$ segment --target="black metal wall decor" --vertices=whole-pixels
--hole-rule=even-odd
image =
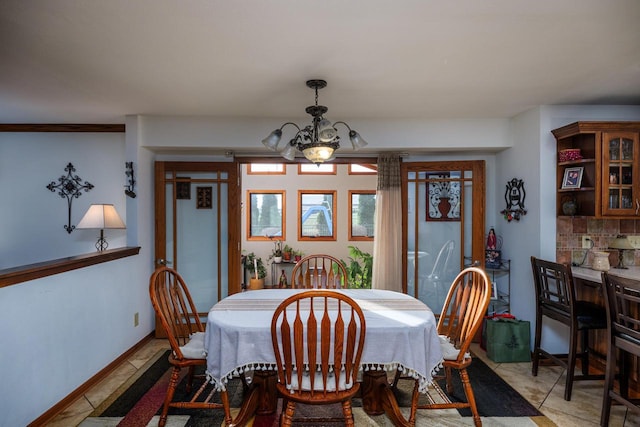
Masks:
[[[77,171],[71,162],[64,169],[68,175],[63,175],[58,178],[58,184],[54,181],[53,181],[45,187],[55,193],[57,189],[59,196],[67,199],[68,207],[68,224],[63,226],[69,234],[75,229],[75,225],[71,225],[72,199],[80,197],[82,191],[87,192],[91,190],[95,186],[87,181],[82,182],[81,178],[77,175],[72,174]]]
[[[507,182],[506,187],[505,196],[506,208],[500,212],[506,221],[510,222],[513,220],[519,221],[522,216],[526,215],[527,211],[526,212],[524,202],[526,195],[523,180],[514,178],[512,180]]]
[[[135,177],[134,173],[133,162],[125,162],[126,171],[125,173],[128,179],[128,183],[125,186],[125,194],[129,197],[134,198],[136,197],[135,188]]]

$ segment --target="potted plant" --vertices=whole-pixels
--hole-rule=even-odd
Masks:
[[[252,251],[251,253],[247,254],[245,258],[245,268],[250,272],[251,276],[249,283],[249,289],[261,289],[264,287],[264,283],[266,275],[266,268],[261,258],[255,255]]]
[[[292,257],[292,253],[293,249],[287,244],[286,243],[283,249],[282,250],[283,261],[288,262],[290,261]]]
[[[303,254],[303,251],[299,250],[295,250],[294,252],[293,250],[294,258],[295,262],[299,262],[302,258]]]
[[[364,288],[371,289],[373,258],[370,254],[365,252],[354,246],[348,246],[349,250],[349,263],[341,260],[347,271],[348,277],[348,287],[353,288]]]
[[[272,261],[277,264],[282,262],[283,251],[282,250],[282,242],[280,241],[275,241],[274,244],[274,248],[268,259],[268,261],[274,260]]]

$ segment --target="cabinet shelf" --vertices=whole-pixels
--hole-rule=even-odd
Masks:
[[[595,159],[593,158],[582,158],[584,159],[574,160],[572,161],[558,162],[558,166],[569,166],[582,165],[591,163],[595,163]]]
[[[579,187],[581,188],[573,189],[561,189],[563,188],[558,189],[558,192],[562,193],[581,192],[594,191],[595,189],[595,187]]]

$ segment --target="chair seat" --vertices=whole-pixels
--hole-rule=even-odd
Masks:
[[[578,329],[606,329],[607,325],[606,314],[604,307],[600,306],[595,303],[587,301],[579,301],[581,300],[575,302],[575,308],[577,315],[578,325]]]
[[[460,352],[454,345],[454,344],[450,342],[449,338],[443,335],[439,335],[440,345],[441,350],[444,360],[454,361],[457,360]],[[470,353],[467,352],[465,355],[465,358],[471,358]]]
[[[182,354],[186,359],[201,359],[206,357],[206,352],[204,346],[204,340],[205,332],[196,332],[190,336],[190,340],[184,345],[179,347]]]

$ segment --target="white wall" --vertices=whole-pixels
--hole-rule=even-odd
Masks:
[[[73,174],[95,186],[87,192],[82,191],[80,197],[72,199],[71,225],[77,225],[92,203],[113,203],[124,221],[126,211],[123,187],[125,181],[124,168],[124,135],[107,133],[0,133],[0,192],[3,202],[0,211],[0,224],[4,224],[0,236],[0,269],[57,258],[94,251],[94,245],[99,236],[99,230],[76,229],[70,234],[62,227],[68,224],[68,208],[67,199],[45,188],[52,181],[58,184],[59,177],[68,175],[64,170],[68,163],[72,163],[76,170]],[[105,236],[111,248],[125,246],[126,230],[105,230]]]
[[[512,292],[511,306],[513,314],[520,319],[531,321],[532,338],[535,324],[535,296],[530,260],[531,255],[555,261],[556,231],[555,196],[556,144],[551,130],[576,121],[595,120],[607,120],[636,121],[640,120],[640,106],[545,106],[535,108],[515,117],[511,121],[510,137],[512,148],[497,154],[498,176],[495,191],[498,197],[494,211],[504,210],[504,202],[501,196],[504,192],[506,182],[515,177],[524,180],[527,195],[525,202],[528,213],[519,222],[513,221],[509,223],[498,218],[504,241],[504,252],[509,253],[512,260],[511,268]],[[551,321],[543,323],[543,344],[552,352],[567,352],[568,328]]]
[[[137,139],[117,133],[0,133],[0,191],[3,201],[0,205],[0,269],[93,252],[99,230],[76,230],[69,234],[62,228],[67,222],[67,201],[45,187],[65,174],[64,169],[69,161],[74,165],[78,176],[94,185],[92,190],[72,201],[72,224],[77,224],[91,203],[113,203],[127,225],[127,230],[104,230],[110,248],[141,244],[140,255],[0,288],[0,322],[3,326],[0,336],[0,378],[0,426],[18,426],[30,423],[150,333],[154,328],[148,294],[148,279],[151,269],[149,253],[153,222],[148,212],[152,209],[153,165],[147,151],[136,147]],[[131,199],[124,195],[125,160],[137,162],[137,199]],[[140,326],[134,328],[133,315],[140,312]]]

